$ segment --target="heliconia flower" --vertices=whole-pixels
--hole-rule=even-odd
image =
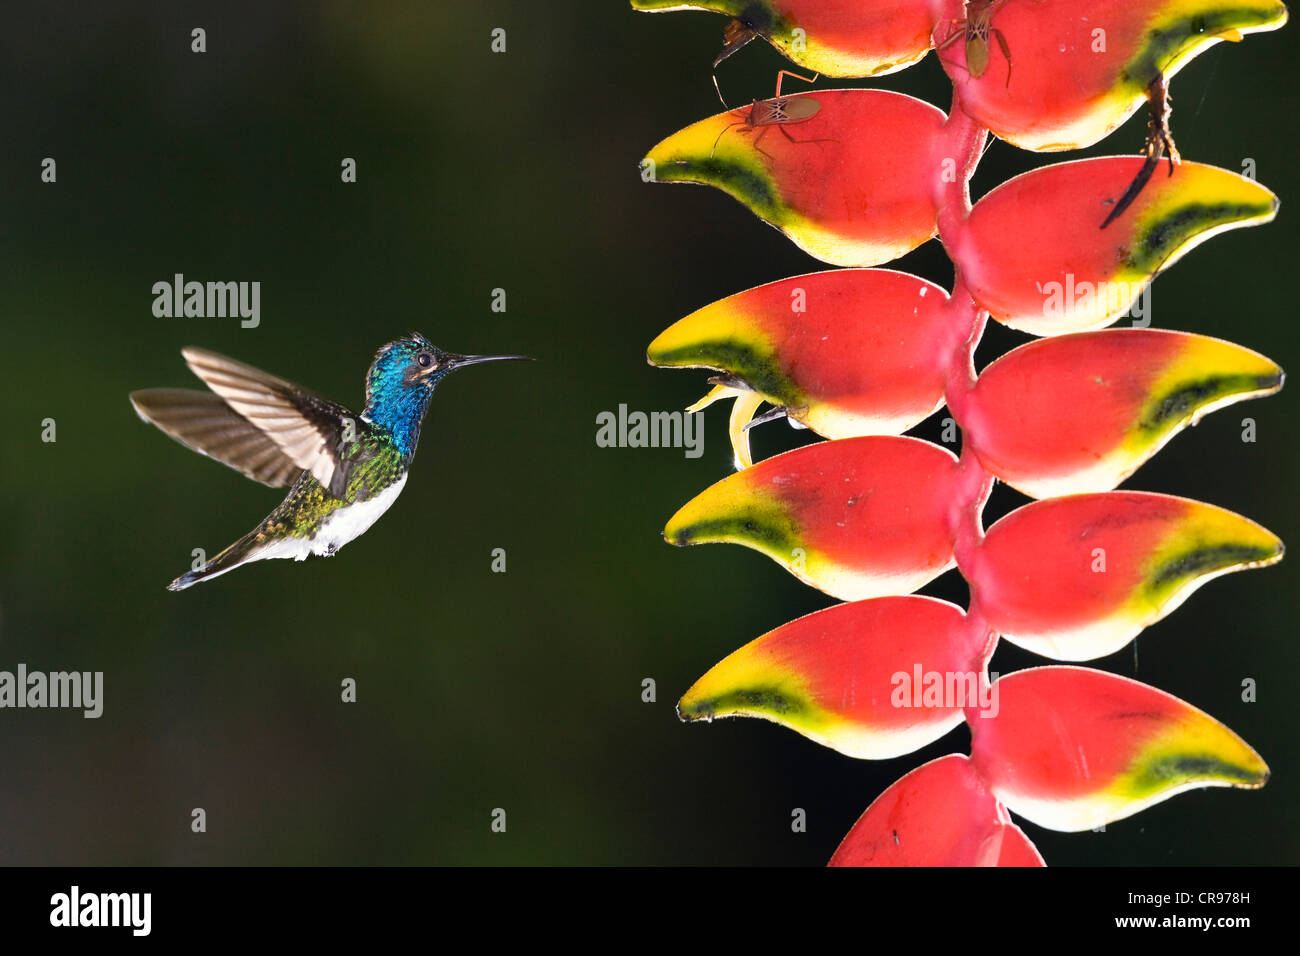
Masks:
[[[999,707],[995,717],[970,714],[972,763],[994,794],[1010,810],[1045,828],[1079,832],[1121,819],[1183,791],[1212,785],[1257,789],[1265,784],[1270,772],[1260,756],[1222,723],[1174,696],[1133,680],[1094,669],[1059,665],[1022,670],[995,681]]]
[[[1192,162],[1178,163],[1170,176],[1162,165],[1128,208],[1104,229],[1100,228],[1114,202],[1121,197],[1145,161],[1140,157],[1101,157],[1046,166],[1015,177],[981,197],[952,253],[962,263],[963,275],[976,301],[1001,323],[1040,336],[1102,328],[1126,313],[1151,279],[1197,245],[1222,231],[1270,221],[1276,213],[1278,198],[1257,182],[1232,172]]]
[[[1020,507],[993,525],[970,559],[963,559],[962,572],[970,583],[979,609],[989,624],[1009,640],[1032,651],[1058,660],[1087,661],[1119,650],[1146,627],[1171,613],[1199,587],[1220,574],[1277,563],[1284,551],[1282,542],[1264,527],[1225,509],[1179,497],[1145,492],[1114,491],[1049,499]]]
[[[881,759],[907,754],[934,741],[962,721],[966,705],[977,705],[991,693],[985,666],[997,638],[983,623],[968,619],[960,607],[933,598],[900,595],[839,604],[795,620],[752,641],[717,664],[689,689],[676,708],[682,720],[693,721],[735,716],[758,717],[773,721],[854,758]]]
[[[771,123],[770,100],[704,119],[658,143],[642,162],[643,175],[658,182],[690,182],[715,186],[732,196],[820,261],[842,266],[871,266],[893,260],[929,239],[937,232],[929,154],[945,120],[943,112],[923,101],[897,93],[875,90],[819,90],[782,96],[783,112],[792,119]],[[749,126],[751,113],[765,113],[767,123]]]
[[[707,306],[678,321],[650,343],[647,355],[651,365],[710,368],[722,373],[722,382],[705,401],[725,396],[755,396],[783,409],[789,418],[830,439],[879,434],[902,434],[943,405],[947,325],[944,308],[948,295],[940,286],[906,273],[875,269],[843,269],[793,277],[738,293]],[[748,461],[748,441],[743,432],[735,433],[733,420],[737,459]],[[759,404],[751,399],[739,424],[742,429]]]
[[[1168,79],[1199,53],[1221,40],[1240,40],[1244,34],[1277,29],[1287,21],[1286,7],[1278,0],[1088,0],[1003,0],[993,5],[987,38],[976,51],[980,60],[967,63],[967,43],[961,38],[939,51],[943,66],[957,89],[966,112],[998,136],[1023,148],[1042,151],[1083,148],[1104,138],[1145,103],[1147,86],[1161,74]],[[943,19],[935,29],[935,45],[942,46],[953,30],[964,31],[964,27]],[[999,40],[1006,45],[1011,63],[1003,54]]]
[[[953,540],[948,511],[961,483],[955,456],[935,444],[907,437],[864,437],[817,443],[777,455],[717,482],[682,507],[669,521],[663,535],[676,546],[721,542],[740,544],[768,555],[804,582],[844,601],[912,592],[953,565]]]
[[[1025,494],[1039,497],[1113,489],[1188,424],[1195,424],[1203,415],[1232,403],[1277,392],[1283,381],[1282,369],[1268,359],[1248,349],[1206,336],[1150,329],[1110,329],[1035,341],[1006,353],[983,371],[968,398],[961,422],[972,449],[986,469]]]
[[[933,22],[929,10],[929,0],[893,0],[887,3],[856,0],[674,0],[631,0],[632,8],[650,12],[687,9],[717,12],[739,19],[740,26],[728,30],[728,41],[736,31],[740,44],[756,35],[764,38],[791,61],[827,76],[844,78],[880,75],[904,68],[924,56],[929,49]]]
[[[1042,856],[1021,829],[1012,822],[1006,809],[990,792],[967,756],[953,754],[928,762],[900,779],[879,796],[851,828],[828,863],[832,866],[1045,866]]]
[[[744,386],[719,383],[701,399],[686,408],[687,413],[698,412],[720,400],[735,399],[729,419],[728,435],[733,449],[734,463],[737,470],[750,467],[753,463],[748,431],[748,427],[755,413],[764,400],[763,396]]]

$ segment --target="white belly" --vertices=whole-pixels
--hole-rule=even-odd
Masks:
[[[369,529],[393,504],[401,492],[408,477],[404,473],[400,478],[378,495],[367,500],[333,512],[326,520],[311,542],[312,554],[331,554]]]
[[[404,474],[381,493],[365,501],[335,510],[324,521],[313,539],[293,538],[280,540],[269,546],[257,555],[258,559],[290,558],[301,561],[312,555],[332,555],[349,542],[364,533],[389,509],[401,492],[408,477]]]

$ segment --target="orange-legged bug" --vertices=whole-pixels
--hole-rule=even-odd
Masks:
[[[1005,85],[1009,87],[1012,63],[1009,46],[1003,33],[991,25],[996,9],[1003,0],[971,0],[967,5],[966,19],[950,21],[953,27],[964,26],[964,30],[953,29],[936,48],[936,52],[942,51],[960,39],[964,39],[966,67],[971,76],[977,79],[983,76],[989,64],[989,40],[991,35],[997,42],[1009,66]]]
[[[770,158],[772,157],[758,145],[770,128],[775,127],[790,141],[796,143],[819,142],[834,142],[830,139],[797,140],[783,127],[809,120],[821,110],[821,103],[810,97],[795,98],[781,95],[782,80],[786,75],[808,83],[816,82],[818,75],[809,78],[784,69],[778,72],[774,98],[764,100],[754,100],[746,113],[743,108],[729,111],[734,115],[740,112],[741,118],[723,128],[714,142],[710,157],[714,155],[717,146],[725,132],[734,127],[740,127],[740,133],[760,129],[754,140],[754,148]],[[718,89],[719,99],[727,106]],[[717,88],[717,79],[714,75],[715,90]]]

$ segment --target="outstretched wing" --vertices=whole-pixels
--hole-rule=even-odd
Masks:
[[[292,484],[302,471],[266,433],[236,412],[218,395],[211,392],[185,389],[160,388],[135,391],[129,397],[139,416],[186,446],[236,469],[248,477],[273,487],[286,487]]]
[[[340,450],[346,423],[352,421],[351,413],[343,407],[328,401],[292,383],[251,366],[207,350],[189,347],[181,350],[188,365],[236,414],[265,435],[295,467],[309,472],[336,497],[343,497],[349,468],[341,459]],[[244,470],[239,463],[226,461],[234,467]]]
[[[310,473],[336,497],[342,497],[346,484],[347,473],[339,454],[345,419],[352,417],[349,411],[294,384],[249,365],[203,349],[185,347],[181,352],[191,370],[235,411],[265,433],[294,464]]]

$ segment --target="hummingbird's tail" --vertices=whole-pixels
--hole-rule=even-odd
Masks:
[[[171,582],[166,588],[171,591],[183,590],[195,584],[221,575],[251,560],[255,560],[262,549],[259,532],[255,530],[245,535],[205,563],[201,568],[187,572]]]

